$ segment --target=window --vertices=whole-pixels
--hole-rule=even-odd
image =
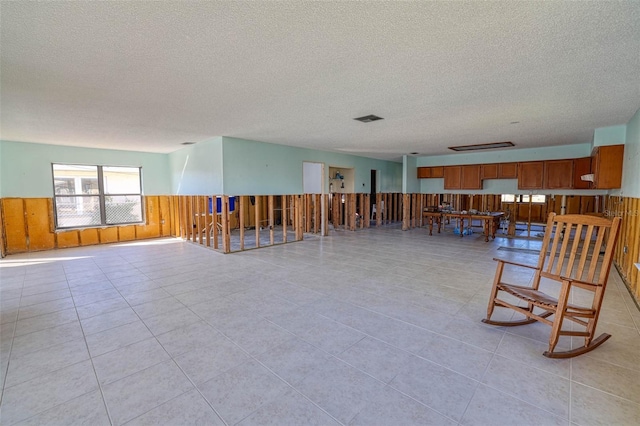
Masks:
[[[131,167],[97,166],[53,164],[54,197],[56,228],[72,228],[137,223],[143,222],[141,175],[141,168]]]
[[[511,203],[515,202],[522,203],[529,203],[529,195],[527,194],[520,195],[508,194],[501,194],[501,201],[507,203]],[[546,203],[546,195],[539,195],[531,195],[531,203]]]
[[[544,195],[531,195],[531,202],[534,203],[544,203],[546,200],[546,196]],[[522,195],[522,202],[524,203],[528,203],[529,201],[529,195]]]

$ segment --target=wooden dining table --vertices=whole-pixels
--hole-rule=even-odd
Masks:
[[[489,235],[493,239],[495,239],[495,234],[500,225],[500,221],[504,214],[503,212],[489,212],[472,214],[467,212],[466,213],[453,211],[449,212],[439,211],[440,212],[424,211],[422,216],[428,220],[429,234],[432,237],[433,227],[436,223],[438,232],[440,234],[444,219],[455,219],[459,224],[460,237],[464,237],[465,219],[467,223],[467,227],[471,227],[472,220],[480,220],[483,222],[483,226],[485,238],[485,242],[489,242]]]

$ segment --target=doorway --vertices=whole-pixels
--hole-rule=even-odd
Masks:
[[[303,193],[308,194],[322,194],[323,190],[324,172],[323,174],[324,165],[323,163],[303,162]]]

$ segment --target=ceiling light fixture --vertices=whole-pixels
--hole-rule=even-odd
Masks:
[[[515,146],[511,141],[507,141],[505,142],[500,142],[483,144],[465,145],[461,146],[447,147],[454,151],[468,151],[489,149],[493,149],[511,147]]]
[[[354,120],[360,121],[364,123],[368,123],[379,120],[381,120],[384,118],[374,115],[369,115],[361,117],[357,118],[354,118]]]

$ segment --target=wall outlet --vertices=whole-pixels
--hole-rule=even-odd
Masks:
[[[628,246],[623,246],[623,253],[626,254],[628,253]]]

